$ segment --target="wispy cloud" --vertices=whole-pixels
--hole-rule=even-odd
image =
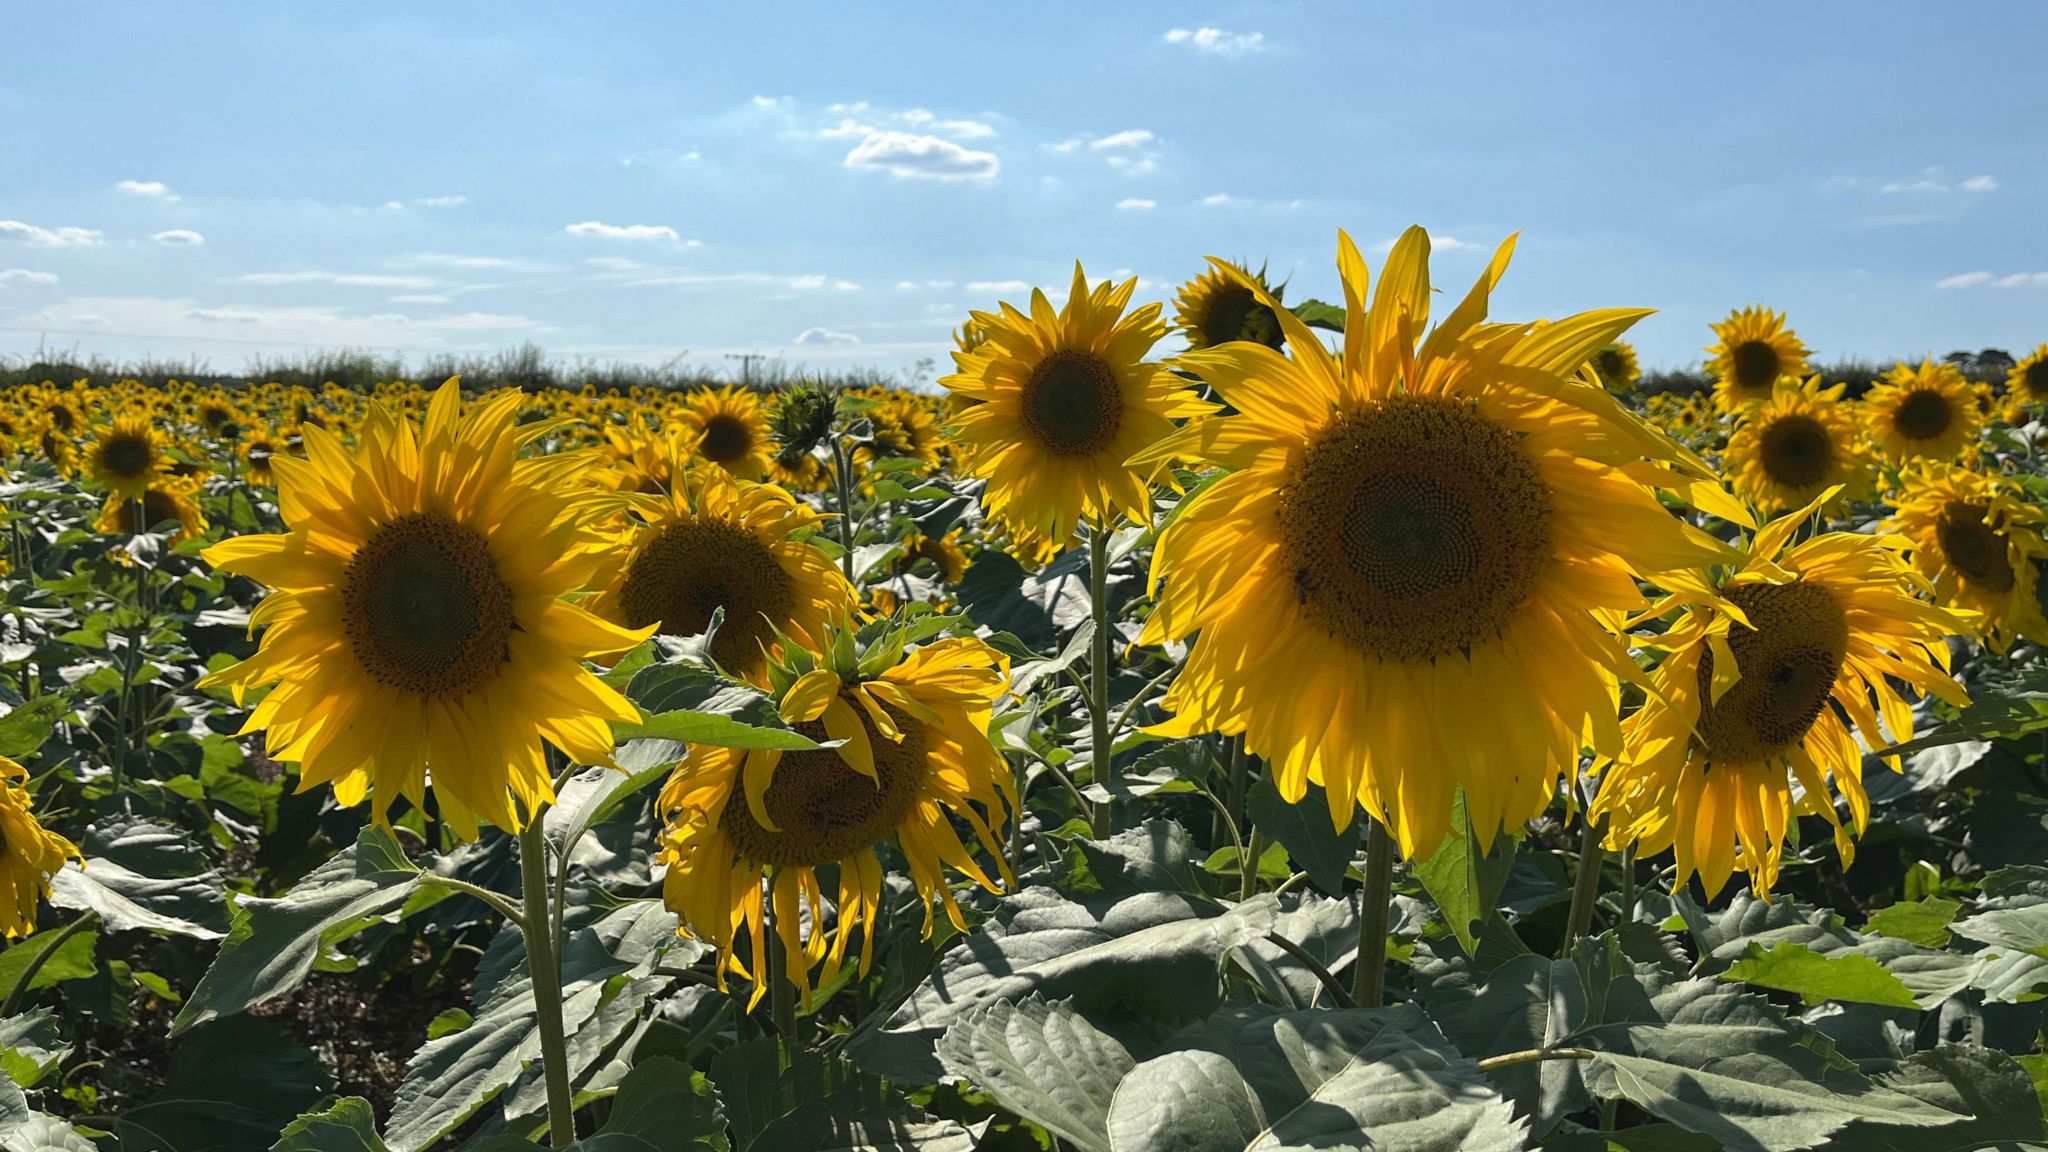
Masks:
[[[143,181],[128,179],[117,182],[115,186],[116,190],[133,197],[162,200],[172,202],[182,199],[162,181]]]
[[[1265,46],[1264,34],[1256,31],[1244,32],[1230,31],[1214,27],[1193,28],[1176,28],[1169,30],[1162,38],[1165,43],[1185,46],[1200,53],[1224,56],[1234,56],[1261,51]]]
[[[205,238],[201,233],[188,229],[172,229],[156,233],[150,238],[159,245],[171,247],[196,247],[204,244]]]
[[[567,225],[564,230],[568,235],[587,238],[636,242],[666,241],[672,243],[682,242],[679,234],[672,226],[643,224],[615,225],[593,220]]]
[[[1089,148],[1097,149],[1137,148],[1153,142],[1156,138],[1155,133],[1145,129],[1127,129],[1089,141]]]
[[[1999,186],[1996,178],[1988,174],[1977,175],[1956,181],[1940,166],[1929,166],[1910,178],[1881,180],[1876,190],[1884,194],[1944,194],[1956,191],[1981,194],[1996,190]]]
[[[1977,270],[1945,277],[1935,282],[1936,289],[1953,290],[1979,287],[2010,288],[2048,286],[2048,271],[2028,273],[1997,274],[1989,271]]]
[[[43,227],[16,220],[0,220],[0,240],[11,240],[39,247],[59,248],[97,246],[105,242],[103,231],[75,226]]]
[[[0,288],[4,288],[12,284],[55,284],[60,280],[56,274],[42,271],[17,268],[0,269]]]
[[[1135,198],[1126,198],[1117,202],[1115,208],[1125,211],[1150,211],[1156,208],[1156,201],[1151,199]]]
[[[330,284],[338,286],[395,289],[424,289],[433,287],[436,282],[430,278],[398,275],[337,273],[326,271],[296,271],[292,272],[264,272],[246,273],[234,278],[235,282],[256,285]]]
[[[792,342],[795,346],[856,345],[861,343],[860,338],[852,333],[819,327],[810,327],[798,334]]]
[[[989,295],[1016,294],[1030,291],[1033,285],[1027,281],[1014,279],[995,281],[971,281],[966,284],[966,290],[974,294]]]
[[[867,135],[846,156],[843,163],[847,168],[885,171],[898,178],[931,179],[947,181],[992,180],[1000,170],[1000,160],[994,153],[967,148],[952,141],[933,136],[897,131],[877,131]]]

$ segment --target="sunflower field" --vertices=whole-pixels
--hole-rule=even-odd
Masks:
[[[1644,391],[1626,331],[1648,311],[1625,306],[1545,319],[1491,315],[1512,238],[1471,285],[1431,286],[1428,235],[1410,228],[1376,270],[1339,234],[1342,301],[1286,303],[1264,274],[1216,259],[1166,308],[1089,278],[966,318],[941,388],[496,389],[49,381],[0,390],[0,1146],[11,1152],[510,1152],[541,1145],[599,1152],[1460,1150],[1949,1152],[2048,1148],[2048,458],[2048,344],[1994,380],[1943,361],[1902,362],[1869,389],[1826,378],[1781,314],[1750,307],[1713,327],[1708,392]]]

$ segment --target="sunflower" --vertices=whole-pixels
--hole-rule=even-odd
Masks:
[[[252,688],[273,685],[242,731],[266,730],[270,757],[301,764],[302,789],[331,781],[341,802],[351,806],[373,796],[373,818],[383,822],[397,794],[421,804],[429,772],[443,816],[461,833],[473,836],[478,818],[513,832],[553,793],[541,746],[544,739],[583,764],[608,764],[614,744],[606,721],[635,722],[637,710],[585,669],[583,660],[628,650],[647,635],[619,628],[562,598],[588,587],[608,558],[608,539],[591,529],[582,476],[594,463],[583,453],[519,459],[519,448],[549,430],[547,424],[513,425],[521,395],[510,391],[462,412],[459,385],[453,378],[432,396],[422,432],[374,404],[352,452],[325,429],[306,429],[307,459],[273,457],[286,534],[239,536],[206,549],[208,562],[276,589],[252,613],[251,628],[266,628],[256,655],[201,682],[231,688],[238,704]]]
[[[926,911],[925,935],[931,935],[937,901],[958,929],[966,925],[943,871],[948,866],[992,892],[998,885],[972,857],[955,829],[955,818],[967,824],[1009,882],[999,836],[1018,803],[1009,769],[986,735],[993,706],[1007,685],[1007,660],[972,636],[942,639],[903,655],[900,629],[857,658],[851,644],[835,644],[827,661],[797,652],[773,668],[772,681],[783,719],[812,740],[844,740],[839,747],[797,751],[742,750],[692,744],[662,791],[659,861],[668,865],[663,897],[688,932],[720,950],[719,985],[731,969],[750,979],[755,1003],[766,989],[764,904],[771,900],[790,979],[810,999],[809,968],[824,962],[823,983],[836,977],[856,930],[862,933],[860,972],[864,977],[873,958],[872,936],[883,893],[883,869],[875,847],[892,839],[906,861]],[[838,866],[837,920],[828,939],[818,870]],[[750,940],[751,969],[734,955],[742,925]]]
[[[2048,343],[2044,343],[2010,369],[2006,383],[2006,396],[2023,404],[2041,403],[2048,400]]]
[[[1595,353],[1590,363],[1600,383],[1610,392],[1627,393],[1642,376],[1639,361],[1633,345],[1625,341],[1617,341]]]
[[[1062,541],[1072,537],[1078,520],[1106,527],[1121,513],[1140,523],[1150,521],[1151,496],[1147,478],[1125,464],[1134,454],[1173,431],[1173,419],[1200,415],[1211,409],[1164,368],[1143,359],[1165,330],[1157,303],[1123,314],[1138,283],[1134,277],[1117,287],[1106,282],[1091,291],[1078,263],[1067,303],[1057,314],[1043,293],[1034,289],[1028,315],[1005,302],[999,314],[973,313],[989,339],[973,353],[953,353],[958,372],[939,381],[956,395],[980,402],[954,415],[955,436],[968,451],[962,466],[969,475],[988,479],[984,502],[993,514],[1019,527]]]
[[[1866,828],[1870,804],[1861,777],[1863,758],[1850,724],[1873,750],[1911,739],[1914,716],[1900,686],[1963,706],[1968,700],[1948,672],[1946,637],[1964,626],[1956,614],[1913,598],[1914,575],[1897,551],[1899,540],[1852,533],[1829,533],[1788,548],[1797,528],[1816,512],[1823,499],[1771,523],[1757,532],[1745,560],[1720,585],[1691,581],[1650,614],[1682,613],[1667,631],[1643,644],[1667,653],[1652,673],[1647,703],[1625,723],[1625,750],[1604,772],[1592,814],[1609,820],[1608,847],[1616,850],[1632,842],[1645,854],[1674,849],[1678,868],[1674,890],[1697,872],[1710,899],[1739,868],[1762,897],[1775,885],[1791,815],[1817,815],[1830,822],[1844,867],[1853,860],[1854,840]],[[1831,797],[1837,792],[1851,813],[1845,827]]]
[[[723,609],[723,618],[708,653],[721,668],[756,682],[765,674],[768,659],[788,641],[811,647],[822,642],[826,620],[849,609],[854,597],[852,588],[829,557],[808,540],[822,517],[778,487],[734,479],[718,468],[677,468],[679,481],[666,493],[633,501],[638,526],[631,533],[628,557],[589,605],[594,612],[626,628],[648,629],[679,638],[702,635],[715,612]]]
[[[1705,350],[1713,356],[1708,367],[1717,380],[1715,401],[1722,412],[1734,414],[1751,403],[1771,398],[1779,377],[1806,375],[1809,350],[1791,329],[1785,327],[1782,314],[1759,307],[1733,311],[1725,321],[1711,326],[1719,341]]]
[[[957,529],[935,538],[913,530],[902,542],[903,551],[894,564],[897,573],[906,574],[927,561],[933,566],[937,578],[944,584],[958,584],[964,577],[969,560],[960,542],[961,533]]]
[[[243,476],[252,484],[268,485],[273,483],[272,458],[287,453],[287,446],[284,438],[268,427],[258,427],[243,440],[237,450],[243,466]]]
[[[131,499],[140,499],[147,488],[170,470],[172,462],[163,437],[147,413],[128,413],[118,417],[90,443],[86,456],[86,466],[93,478],[115,495]]]
[[[1909,474],[1893,515],[1883,528],[1912,542],[1914,568],[1933,586],[1939,603],[1974,615],[1975,636],[1994,651],[2004,653],[2016,637],[2038,644],[2048,643],[2048,623],[2036,598],[2037,562],[2048,558],[2048,539],[2044,539],[2044,517],[2008,479],[1945,466],[1934,466]]]
[[[139,500],[115,493],[108,497],[94,523],[94,530],[106,535],[131,535],[151,531],[165,523],[174,523],[178,526],[169,533],[170,538],[203,535],[210,526],[198,501],[203,484],[196,476],[167,476],[150,485]]]
[[[50,893],[50,879],[70,859],[81,858],[77,847],[64,837],[44,828],[33,813],[33,799],[24,786],[28,773],[15,761],[0,755],[0,888],[0,933],[11,939],[35,932],[39,901]]]
[[[1872,437],[1889,461],[1928,460],[1946,463],[1958,460],[1976,441],[1983,422],[1974,388],[1954,365],[1928,360],[1916,367],[1900,363],[1887,374],[1885,382],[1868,392],[1862,402]]]
[[[917,463],[921,472],[937,467],[941,442],[937,419],[922,397],[897,393],[884,396],[866,414],[872,429],[870,441],[855,450],[854,461],[862,470],[872,467],[875,460],[882,458],[906,459]]]
[[[1291,357],[1245,342],[1183,356],[1179,363],[1212,385],[1236,413],[1201,420],[1147,451],[1140,463],[1175,457],[1205,460],[1231,470],[1184,501],[1157,541],[1151,579],[1160,596],[1139,642],[1153,645],[1200,633],[1165,703],[1176,716],[1155,732],[1242,734],[1291,802],[1315,779],[1325,786],[1334,825],[1346,827],[1360,805],[1390,828],[1406,857],[1433,850],[1447,832],[1454,793],[1462,785],[1482,839],[1543,811],[1589,734],[1596,748],[1617,748],[1616,678],[1636,672],[1627,650],[1599,623],[1602,615],[1644,606],[1637,578],[1722,557],[1728,550],[1661,507],[1656,488],[1719,489],[1682,479],[1666,462],[1682,461],[1701,478],[1706,468],[1574,373],[1645,312],[1605,309],[1538,326],[1484,323],[1490,292],[1505,270],[1514,242],[1504,243],[1471,294],[1417,346],[1431,316],[1427,233],[1413,227],[1396,243],[1369,309],[1365,261],[1341,232],[1338,261],[1348,304],[1343,351],[1335,357],[1284,311]]]
[[[733,385],[719,390],[705,389],[692,394],[676,421],[691,436],[696,454],[741,479],[759,482],[768,472],[773,448],[767,419],[757,394]]]
[[[200,401],[195,412],[198,423],[208,434],[220,439],[232,441],[239,438],[246,427],[247,419],[236,405],[224,395],[216,393]]]
[[[642,418],[637,415],[625,426],[605,428],[598,449],[607,466],[600,475],[606,478],[606,486],[622,492],[657,494],[671,490],[687,456],[676,451],[677,432],[673,430],[658,431],[648,428]]]
[[[1277,350],[1283,347],[1284,335],[1273,306],[1263,302],[1255,290],[1245,286],[1244,280],[1252,281],[1277,304],[1283,292],[1269,285],[1263,269],[1253,275],[1244,265],[1236,264],[1237,277],[1229,277],[1212,268],[1184,284],[1177,295],[1174,325],[1184,333],[1191,350],[1201,350],[1240,340],[1252,341]]]
[[[1873,466],[1849,409],[1840,402],[1845,386],[1823,389],[1817,374],[1801,385],[1782,377],[1769,400],[1747,410],[1729,440],[1723,459],[1738,494],[1765,513],[1780,512],[1809,503],[1824,490],[1837,489],[1836,508],[1845,500],[1863,499],[1869,494]]]

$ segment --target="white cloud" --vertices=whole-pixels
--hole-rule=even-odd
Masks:
[[[666,225],[614,225],[592,220],[569,225],[564,230],[567,234],[580,237],[627,241],[659,241],[678,242],[681,238],[675,229]]]
[[[436,281],[425,277],[377,274],[347,274],[322,271],[302,271],[298,272],[269,272],[247,273],[235,278],[238,283],[261,285],[330,284],[338,286],[398,289],[427,289],[435,286]]]
[[[2017,273],[2000,277],[1995,283],[1995,287],[2006,288],[2045,284],[2048,284],[2048,272],[2038,272],[2036,273]]]
[[[764,109],[774,109],[780,107],[782,100],[780,98],[756,95],[751,98],[751,102],[754,107]]]
[[[1118,210],[1131,211],[1150,211],[1156,208],[1156,201],[1151,199],[1133,198],[1127,198],[1118,202],[1115,206]]]
[[[1049,151],[1060,153],[1070,153],[1082,147],[1085,141],[1080,138],[1068,138],[1068,139],[1043,146]]]
[[[1186,46],[1201,53],[1225,56],[1234,56],[1263,50],[1265,37],[1259,32],[1234,32],[1212,27],[1201,27],[1195,29],[1175,28],[1168,31],[1163,38],[1166,43]]]
[[[435,266],[476,269],[489,268],[507,268],[517,266],[519,261],[497,257],[434,253],[418,253],[408,258],[411,262]],[[600,257],[593,260],[613,259]]]
[[[855,138],[864,137],[878,130],[873,125],[850,118],[843,118],[835,123],[826,126],[818,130],[817,135],[821,138],[828,139]]]
[[[459,195],[443,195],[418,198],[410,201],[411,206],[423,208],[451,208],[461,206],[467,203],[467,196]]]
[[[53,284],[59,282],[59,277],[55,274],[41,271],[17,268],[0,269],[0,288],[4,288],[12,284]]]
[[[119,191],[128,195],[141,198],[158,199],[173,202],[180,200],[180,196],[172,192],[163,181],[140,181],[131,179],[119,181],[114,187]]]
[[[1963,289],[1987,286],[1997,288],[2013,288],[2037,286],[2048,286],[2048,271],[2028,273],[1995,274],[1991,272],[1979,270],[1949,276],[1937,281],[1934,286],[1939,289]]]
[[[629,258],[612,256],[586,257],[585,264],[612,272],[624,272],[636,270],[646,267],[643,262]]]
[[[1992,176],[1987,174],[1970,177],[1961,182],[1960,189],[1969,192],[1988,192],[1998,189],[1998,181]]]
[[[1939,289],[1955,289],[1972,287],[1990,283],[1995,279],[1994,274],[1987,271],[1973,271],[1946,277],[1936,282],[1935,287]]]
[[[812,327],[804,330],[792,341],[795,346],[852,345],[862,343],[856,334],[819,327]]]
[[[0,221],[0,239],[15,240],[39,247],[81,247],[102,245],[106,238],[101,230],[72,226],[46,228],[11,219]]]
[[[1157,138],[1153,132],[1143,129],[1130,129],[1093,139],[1088,146],[1093,149],[1136,148],[1153,142]]]
[[[419,304],[444,304],[449,302],[449,296],[437,294],[401,294],[388,297],[390,303]]]
[[[1123,155],[1111,155],[1105,159],[1109,166],[1127,175],[1142,175],[1154,171],[1158,166],[1156,156],[1150,155],[1135,158]]]
[[[1204,197],[1199,203],[1205,207],[1223,207],[1236,206],[1248,203],[1249,201],[1223,193],[1216,193]]]
[[[999,281],[971,281],[966,284],[967,291],[981,295],[1022,293],[1030,290],[1032,286],[1029,282],[1021,280],[1003,280]]]
[[[1000,169],[999,159],[994,153],[970,149],[939,137],[891,131],[869,133],[842,161],[847,168],[883,170],[899,178],[937,179],[950,181],[993,179]]]
[[[858,283],[843,279],[839,279],[832,282],[832,288],[836,291],[859,291],[862,286]]]
[[[195,247],[204,244],[205,238],[201,233],[187,229],[173,229],[156,233],[150,238],[160,245],[174,247]]]
[[[983,121],[968,119],[941,119],[926,109],[914,108],[900,114],[899,120],[914,127],[925,128],[959,139],[980,139],[995,135],[996,131],[993,126]],[[864,102],[860,106],[863,110],[867,107]]]
[[[1910,179],[1886,180],[1878,184],[1878,192],[1888,194],[1943,194],[1958,190],[1971,193],[1984,193],[1996,190],[1999,186],[1997,179],[1989,174],[1972,176],[1954,183],[1941,166],[1929,166]]]
[[[798,290],[816,290],[826,286],[827,279],[824,275],[804,275],[790,278],[789,287]]]
[[[916,291],[920,286],[914,281],[898,281],[895,286],[900,291]]]

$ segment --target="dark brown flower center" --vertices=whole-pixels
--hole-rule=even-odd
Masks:
[[[1783,361],[1777,349],[1768,341],[1752,340],[1738,345],[1731,352],[1734,382],[1737,387],[1746,391],[1769,391],[1783,371]]]
[[[2048,397],[2048,358],[2043,358],[2028,365],[2022,374],[2022,384],[2033,400]]]
[[[343,585],[343,613],[351,649],[364,670],[378,683],[423,697],[453,697],[468,694],[494,678],[510,658],[509,639],[517,628],[512,591],[501,576],[485,539],[478,532],[443,515],[423,512],[386,522],[359,548],[347,567]]]
[[[1549,490],[1513,433],[1481,417],[1468,401],[1398,395],[1333,420],[1309,445],[1294,479],[1281,493],[1280,528],[1299,603],[1308,618],[1372,656],[1397,661],[1434,659],[1496,636],[1528,598],[1551,553]]]
[[[1900,434],[1911,440],[1928,440],[1938,437],[1948,430],[1956,417],[1948,398],[1940,391],[1933,389],[1919,389],[1910,392],[1901,400],[1894,411],[1893,422]]]
[[[753,435],[747,423],[737,416],[720,413],[712,416],[704,422],[699,452],[709,461],[723,465],[734,463],[746,457],[755,447]]]
[[[1791,488],[1805,488],[1820,483],[1828,474],[1834,462],[1834,444],[1828,429],[1818,420],[1808,415],[1791,415],[1773,419],[1761,432],[1759,459],[1766,474],[1777,484]]]
[[[1203,347],[1211,347],[1235,341],[1253,341],[1276,349],[1282,346],[1283,338],[1279,323],[1272,309],[1260,302],[1250,289],[1232,282],[1209,293],[1199,321],[1199,332]]]
[[[815,867],[838,862],[889,837],[920,799],[929,770],[924,729],[921,723],[892,708],[888,713],[903,735],[900,743],[883,736],[860,703],[842,695],[860,719],[872,748],[877,781],[858,773],[833,749],[783,753],[763,797],[763,807],[778,829],[772,832],[756,821],[743,794],[736,792],[727,801],[719,823],[747,859],[781,867]],[[828,739],[822,723],[798,723],[797,730],[815,741]]]
[[[2016,576],[2009,558],[2006,537],[1987,523],[1988,508],[1982,504],[1955,503],[1945,507],[1937,519],[1936,538],[1947,564],[1968,582],[1990,592],[2003,593],[2012,590],[2016,583]]]
[[[1738,764],[1784,753],[1804,738],[1826,706],[1848,650],[1848,626],[1843,607],[1825,587],[1805,580],[1787,584],[1741,584],[1725,595],[1746,615],[1753,629],[1732,623],[1727,640],[1740,677],[1718,702],[1711,702],[1714,658],[1709,650],[1700,661],[1697,684],[1702,707],[1696,733],[1713,761]]]
[[[125,434],[110,434],[101,444],[99,455],[103,467],[114,476],[124,479],[136,479],[146,474],[154,462],[154,449],[146,438]]]
[[[662,634],[682,638],[701,635],[710,624],[713,613],[723,607],[724,618],[710,648],[710,656],[723,668],[746,675],[763,666],[765,646],[774,643],[774,627],[788,627],[796,605],[795,587],[773,553],[749,531],[713,520],[670,524],[642,546],[629,563],[619,598],[627,626],[637,628],[658,625]]]
[[[1114,369],[1093,354],[1069,349],[1052,352],[1039,362],[1023,386],[1022,408],[1024,424],[1040,448],[1056,456],[1086,456],[1108,446],[1114,439],[1121,423],[1123,400]]]

